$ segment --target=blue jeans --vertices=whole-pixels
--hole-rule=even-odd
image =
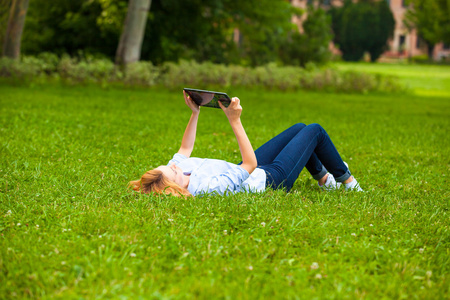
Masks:
[[[352,175],[343,162],[337,150],[325,130],[318,124],[314,124],[306,125],[299,122],[273,138],[258,148],[255,152],[258,163],[258,167],[265,170],[266,174],[266,187],[270,187],[274,189],[283,189],[289,191],[305,166],[314,179],[318,180],[324,176],[329,171],[339,183],[348,179]]]

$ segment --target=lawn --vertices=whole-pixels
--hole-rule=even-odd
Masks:
[[[411,90],[414,94],[424,96],[434,96],[450,98],[450,66],[446,65],[429,65],[411,64],[367,63],[338,63],[336,65],[338,69],[359,71],[371,73],[386,74],[398,77],[399,82]]]
[[[126,298],[228,298],[232,299],[279,298],[375,299],[388,298],[448,299],[450,295],[449,161],[450,153],[450,102],[444,88],[428,93],[354,95],[298,92],[263,92],[228,89],[229,94],[239,96],[244,109],[242,119],[254,148],[295,122],[320,123],[327,131],[366,193],[321,192],[305,169],[291,193],[268,191],[261,194],[239,194],[225,197],[209,196],[186,199],[131,194],[127,189],[127,181],[136,179],[147,170],[166,163],[177,149],[190,114],[180,94],[159,89],[125,89],[88,86],[66,86],[54,84],[10,85],[0,81],[0,299],[43,298]],[[221,110],[202,108],[194,156],[239,161],[238,145]],[[421,87],[434,85],[433,79],[425,76]]]

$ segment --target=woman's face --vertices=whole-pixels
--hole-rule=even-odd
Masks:
[[[157,168],[156,169],[161,171],[166,178],[176,183],[181,186],[183,186],[183,170],[174,164],[172,164],[168,166],[161,166]]]

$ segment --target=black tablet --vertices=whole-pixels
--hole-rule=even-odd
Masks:
[[[184,90],[196,104],[200,106],[211,107],[220,109],[219,101],[227,108],[231,102],[231,99],[226,93],[220,92],[211,91],[195,89],[188,88],[184,88]]]

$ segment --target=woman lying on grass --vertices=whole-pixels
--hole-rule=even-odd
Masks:
[[[136,191],[144,193],[171,194],[177,196],[183,195],[187,196],[208,193],[217,193],[221,195],[229,193],[242,192],[260,192],[268,188],[290,190],[305,166],[322,189],[329,190],[339,189],[343,182],[347,190],[363,191],[340,156],[325,130],[319,124],[296,124],[270,140],[254,151],[240,120],[242,109],[239,98],[233,98],[228,108],[219,103],[226,116],[235,134],[240,150],[243,162],[239,165],[220,160],[212,159],[190,158],[194,145],[200,108],[184,93],[185,102],[193,111],[183,137],[180,149],[169,162],[167,166],[161,166],[147,172],[138,180],[130,182],[130,186]]]

